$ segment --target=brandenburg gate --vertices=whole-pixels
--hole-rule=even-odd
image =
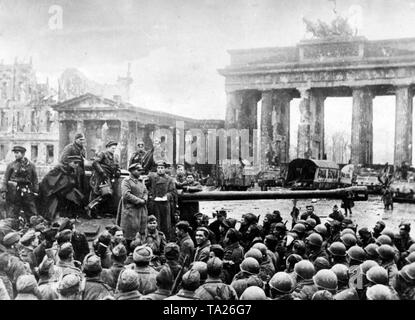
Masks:
[[[281,162],[289,162],[290,101],[294,98],[301,98],[300,106],[301,118],[298,126],[297,157],[324,159],[324,102],[327,97],[353,97],[351,140],[351,160],[353,164],[373,164],[373,100],[375,96],[386,95],[395,95],[396,99],[394,159],[395,166],[405,162],[412,163],[412,110],[413,88],[415,84],[415,38],[370,41],[363,37],[339,37],[327,39],[303,40],[293,47],[279,47],[229,51],[231,64],[218,72],[225,77],[225,86],[227,95],[226,128],[255,129],[257,125],[257,104],[261,100],[261,166],[268,166],[269,153],[279,158]]]

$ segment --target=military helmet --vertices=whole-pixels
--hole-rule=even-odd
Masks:
[[[294,269],[295,274],[302,279],[307,280],[312,279],[313,276],[315,272],[315,270],[314,266],[310,261],[306,260],[302,260],[295,264]]]
[[[370,259],[377,259],[379,255],[378,255],[377,251],[378,245],[374,244],[376,243],[370,243],[372,244],[368,244],[364,249],[367,255]]]
[[[323,224],[319,224],[314,227],[314,231],[318,233],[323,236],[323,237],[327,235],[328,231],[326,226]]]
[[[349,248],[356,245],[357,241],[355,234],[347,233],[340,237],[340,238],[342,242],[343,242],[347,249],[348,248]]]
[[[313,277],[314,284],[318,287],[318,289],[332,290],[336,290],[337,288],[337,278],[336,274],[332,271],[327,269],[323,269],[319,271]]]
[[[296,224],[295,224],[291,231],[294,232],[301,234],[304,234],[306,230],[305,226],[303,225],[305,224],[298,223]]]
[[[348,249],[347,254],[350,258],[350,259],[362,262],[366,259],[366,254],[364,250],[360,247],[356,245]]]
[[[317,224],[315,219],[311,218],[307,218],[305,222],[307,226],[308,224],[309,228],[313,229]]]
[[[330,269],[330,264],[328,260],[326,258],[322,257],[318,257],[314,260],[313,264],[315,268],[315,272],[318,272],[319,270],[326,269]]]
[[[375,285],[370,287],[369,287],[366,292],[366,296],[368,300],[392,300],[392,293],[388,287],[384,285],[378,284]]]
[[[296,254],[291,254],[287,257],[286,262],[286,267],[288,270],[289,266],[292,266],[296,264],[296,263],[302,260],[302,257],[300,255]]]
[[[346,249],[345,245],[341,242],[334,242],[329,246],[328,251],[329,253],[334,256],[346,256]]]
[[[360,264],[360,267],[362,274],[366,275],[367,271],[370,269],[375,266],[379,266],[377,262],[373,260],[367,260]]]
[[[335,300],[333,299],[333,295],[330,291],[326,290],[319,290],[315,292],[312,297],[311,300]]]
[[[350,228],[346,228],[342,230],[340,234],[340,236],[342,236],[346,234],[351,234],[355,236],[356,236],[356,234],[354,230]]]
[[[380,258],[384,260],[390,260],[394,259],[395,253],[393,247],[385,244],[386,245],[382,245],[376,249],[378,253]]]
[[[198,261],[194,262],[191,268],[192,269],[198,271],[200,275],[201,280],[205,280],[207,277],[207,265],[205,262],[201,261]]]
[[[258,249],[261,252],[263,257],[266,257],[267,255],[267,250],[268,250],[266,245],[260,242],[256,243],[250,248]]]
[[[385,235],[389,236],[392,241],[394,241],[395,237],[395,234],[393,230],[389,229],[384,229],[381,233],[381,235]]]
[[[413,282],[415,279],[415,263],[410,263],[412,264],[406,265],[399,271],[399,275],[407,281],[413,283]]]
[[[392,246],[393,242],[392,244],[392,239],[387,235],[381,235],[376,239],[376,243],[378,246],[385,245],[383,244]]]
[[[311,233],[306,239],[306,243],[317,247],[321,247],[323,242],[323,240],[320,234],[316,233]]]
[[[415,262],[415,252],[411,252],[405,259],[408,264],[410,264],[414,262]]]
[[[251,257],[255,259],[260,263],[262,262],[263,256],[260,250],[255,248],[251,248],[245,253],[244,258],[246,258]]]
[[[265,293],[263,289],[256,286],[249,286],[251,287],[247,287],[243,292],[240,297],[240,300],[267,300],[267,298]]]
[[[343,264],[335,264],[330,270],[334,272],[336,275],[339,283],[348,283],[349,279],[349,277],[348,268]]]
[[[293,280],[291,276],[288,274],[284,272],[277,272],[277,273],[273,275],[273,276],[269,282],[269,286],[273,289],[274,289],[281,293],[290,293],[294,289],[295,285]]]
[[[222,260],[216,257],[212,257],[214,258],[209,259],[207,263],[207,271],[209,275],[216,275],[220,274],[223,268],[223,264]]]
[[[258,261],[254,258],[250,257],[248,257],[244,259],[240,265],[240,269],[251,274],[258,274],[260,266]]]
[[[366,273],[366,278],[371,282],[377,284],[381,284],[388,285],[389,280],[388,277],[388,273],[386,269],[380,266],[373,266],[373,267],[369,269]]]
[[[341,291],[334,296],[334,300],[359,300],[359,297],[356,290],[354,289],[347,289]]]

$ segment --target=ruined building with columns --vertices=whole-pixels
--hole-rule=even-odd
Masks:
[[[325,159],[324,132],[324,102],[327,97],[353,97],[351,140],[351,163],[369,165],[373,163],[373,97],[381,95],[395,95],[396,99],[394,165],[401,165],[403,161],[412,164],[412,110],[413,90],[415,83],[415,38],[370,41],[363,37],[333,37],[328,39],[304,40],[292,47],[261,48],[229,51],[231,64],[218,72],[225,77],[225,86],[227,98],[226,127],[240,129],[247,128],[254,129],[257,125],[257,105],[261,102],[261,167],[268,167],[268,159],[276,156],[283,162],[289,162],[290,102],[293,98],[301,98],[300,107],[301,117],[298,125],[297,158]]]

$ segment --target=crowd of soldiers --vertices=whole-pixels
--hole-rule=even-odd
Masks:
[[[336,206],[323,223],[311,204],[301,213],[294,203],[291,213],[291,222],[283,220],[280,212],[267,213],[262,221],[252,213],[244,213],[240,222],[228,216],[226,210],[218,210],[212,223],[206,214],[199,212],[197,201],[189,206],[180,206],[177,194],[181,192],[197,192],[202,190],[194,174],[179,165],[175,178],[167,174],[165,160],[155,161],[156,171],[145,175],[143,163],[146,153],[139,150],[131,159],[128,168],[130,175],[121,182],[122,195],[115,224],[110,224],[89,243],[85,234],[78,230],[76,219],[57,219],[56,213],[65,199],[82,203],[82,148],[71,145],[63,151],[62,162],[40,182],[62,192],[48,194],[48,214],[38,214],[36,206],[31,204],[39,189],[29,178],[37,178],[34,169],[24,155],[23,147],[15,147],[16,161],[8,166],[3,187],[10,205],[7,218],[0,220],[0,299],[33,300],[415,300],[415,243],[410,236],[410,223],[402,222],[397,231],[386,228],[384,221],[378,221],[372,230],[366,227],[360,228]],[[107,142],[107,150],[97,155],[93,163],[92,189],[87,207],[92,212],[97,212],[113,194],[111,181],[118,177],[121,171],[113,155],[117,142]],[[18,204],[9,194],[10,190],[17,190]],[[62,178],[70,171],[70,188]],[[27,172],[23,184],[21,170],[23,166]],[[83,139],[84,135],[77,135],[74,144]]]

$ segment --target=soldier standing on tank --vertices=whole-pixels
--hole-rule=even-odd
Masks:
[[[137,163],[141,165],[143,165],[143,161],[144,157],[146,154],[145,145],[143,141],[141,139],[137,144],[137,151],[133,153],[129,161],[129,166],[131,166],[133,164]]]
[[[8,165],[5,172],[1,190],[3,199],[6,199],[6,205],[8,217],[16,218],[20,215],[20,211],[23,210],[25,218],[27,222],[31,216],[38,215],[35,200],[39,189],[38,178],[35,165],[26,158],[25,155],[26,149],[21,146],[15,146],[12,150],[15,156],[15,160]]]
[[[114,188],[114,181],[119,178],[121,173],[118,159],[114,153],[118,144],[116,141],[109,141],[106,145],[107,150],[99,153],[95,158],[92,164],[93,172],[90,182],[92,188],[90,196],[90,202],[87,207],[88,213],[91,216],[91,210],[94,209],[92,214],[98,218],[100,217],[99,213],[100,209],[109,207],[108,205],[112,199],[112,195]],[[102,194],[101,186],[106,184],[111,187],[112,193]]]

